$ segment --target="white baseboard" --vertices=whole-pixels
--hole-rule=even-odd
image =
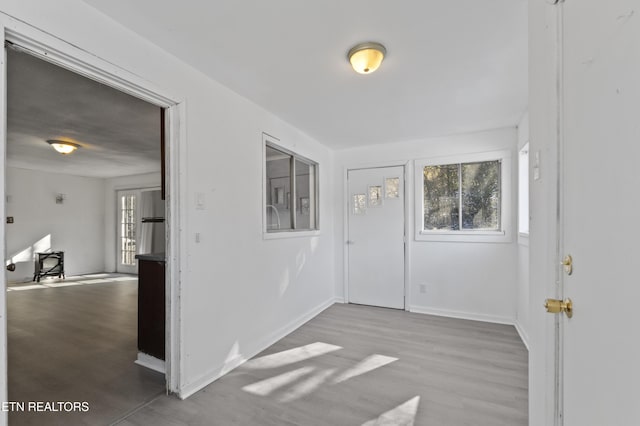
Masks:
[[[335,303],[339,303],[343,304],[347,302],[345,301],[344,297],[335,297],[334,302]]]
[[[523,343],[529,352],[529,338],[527,333],[518,321],[516,320],[514,324],[515,327]]]
[[[137,358],[134,362],[137,364],[163,374],[166,372],[165,365],[165,361],[163,361],[150,355],[144,353],[138,352]]]
[[[463,319],[486,322],[502,324],[512,325],[516,324],[513,318],[491,315],[458,311],[427,307],[415,306],[409,306],[409,312],[456,318]]]
[[[331,298],[290,322],[284,326],[254,343],[249,349],[245,349],[243,353],[236,356],[213,369],[191,382],[180,387],[178,391],[178,397],[182,399],[186,399],[206,386],[228,373],[295,330],[310,320],[335,303],[335,299]]]

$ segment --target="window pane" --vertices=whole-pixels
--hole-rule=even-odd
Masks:
[[[360,215],[365,214],[366,210],[366,194],[354,194],[352,197],[352,211],[354,215]]]
[[[136,199],[135,195],[126,195],[121,197],[121,263],[124,265],[135,265],[136,241],[136,228],[135,213]]]
[[[462,229],[498,230],[500,226],[499,221],[500,195],[500,161],[486,161],[488,162],[468,163],[461,165],[462,175]]]
[[[315,229],[315,166],[303,162],[295,159],[296,175],[296,229]]]
[[[450,165],[428,166],[424,167],[424,230],[459,230],[459,164],[452,164]]]
[[[286,229],[291,229],[291,182],[290,178],[291,174],[291,155],[284,153],[267,145],[266,150],[266,209],[267,231],[274,231]]]
[[[380,186],[369,186],[368,191],[369,207],[377,207],[382,205],[382,187]]]
[[[399,198],[399,180],[398,176],[393,178],[385,178],[385,198]]]

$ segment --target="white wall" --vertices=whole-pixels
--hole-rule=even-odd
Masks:
[[[117,239],[117,231],[116,227],[117,217],[117,205],[116,192],[119,190],[130,189],[153,188],[159,188],[161,185],[161,174],[159,172],[145,174],[128,176],[106,179],[104,199],[105,211],[104,233],[105,237],[104,241],[105,259],[105,272],[116,272],[117,247],[116,245]]]
[[[182,273],[182,357],[183,369],[179,386],[182,395],[186,395],[213,380],[223,371],[261,350],[302,321],[334,300],[333,259],[332,159],[328,149],[280,119],[198,72],[81,1],[7,0],[0,7],[2,11],[145,79],[186,102],[186,120],[182,124],[188,139],[182,141],[186,153],[185,166],[179,173],[187,189],[186,209],[181,212],[187,225],[181,231],[186,237],[181,253],[187,264]],[[319,163],[320,171],[320,217],[321,235],[315,237],[266,240],[262,239],[262,131],[281,139],[281,145]],[[195,204],[196,193],[205,194],[205,209],[197,210]],[[201,234],[201,243],[195,243],[195,232]]]
[[[517,246],[514,229],[510,230],[511,240],[506,243],[452,242],[416,241],[414,237],[414,185],[413,160],[432,157],[505,150],[512,153],[512,165],[516,163],[517,132],[515,127],[474,133],[406,142],[370,146],[336,152],[336,166],[334,175],[338,185],[334,200],[335,204],[336,230],[335,260],[336,264],[335,289],[337,297],[344,297],[344,229],[342,225],[345,209],[346,196],[344,192],[344,168],[385,164],[398,161],[408,164],[406,193],[409,200],[409,217],[408,236],[411,268],[409,278],[410,285],[408,298],[410,311],[421,312],[500,322],[514,323],[516,316],[516,307]],[[515,225],[516,201],[516,168],[511,172],[512,180],[509,209],[502,214],[510,216],[511,223]],[[426,285],[426,293],[419,293],[420,284]]]
[[[52,250],[65,252],[65,275],[73,275],[100,272],[104,269],[104,199],[105,185],[103,179],[92,178],[44,172],[10,167],[6,169],[7,215],[14,217],[14,223],[6,226],[6,235],[7,259],[16,263],[16,272],[7,272],[7,278],[12,281],[31,281],[34,271],[33,252]],[[56,195],[60,193],[65,195],[63,204],[56,204]]]
[[[517,275],[517,311],[516,326],[524,342],[528,347],[530,325],[529,312],[530,293],[529,276],[529,236],[518,235],[518,252]],[[529,140],[529,118],[528,113],[523,116],[518,126],[518,153],[522,148]],[[532,176],[530,176],[530,181],[532,180]]]

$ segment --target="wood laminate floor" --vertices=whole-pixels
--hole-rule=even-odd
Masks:
[[[107,425],[164,392],[164,376],[134,364],[137,354],[137,278],[133,276],[111,275],[98,275],[57,280],[45,279],[40,283],[10,285],[8,293],[8,356],[9,400],[27,402],[85,401],[89,403],[89,411],[69,414],[57,412],[9,412],[9,425]]]
[[[386,425],[471,426],[527,426],[528,403],[527,352],[514,327],[510,326],[423,315],[382,308],[337,304],[238,368],[184,401],[170,396],[161,396],[120,423],[124,426],[169,425],[315,426]]]

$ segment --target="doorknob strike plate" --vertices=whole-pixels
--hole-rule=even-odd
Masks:
[[[563,259],[561,263],[562,264],[567,275],[571,275],[573,271],[573,262],[571,254],[567,254]]]

